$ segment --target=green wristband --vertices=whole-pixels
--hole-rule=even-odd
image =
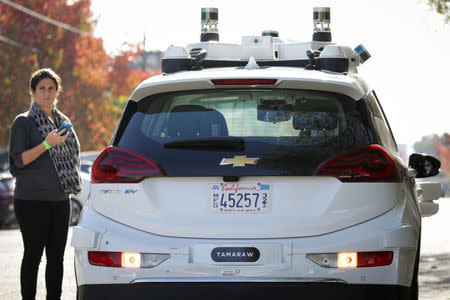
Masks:
[[[43,143],[47,150],[51,149],[53,147],[44,140]]]

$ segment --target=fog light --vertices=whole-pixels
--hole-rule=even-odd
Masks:
[[[125,252],[123,253],[122,254],[122,268],[140,268],[141,266],[141,253]]]
[[[355,252],[344,252],[342,253],[338,253],[338,268],[356,268],[357,266],[357,253]]]

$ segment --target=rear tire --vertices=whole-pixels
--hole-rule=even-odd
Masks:
[[[419,239],[414,268],[413,276],[411,284],[409,291],[409,300],[418,300],[419,298],[419,292],[418,275],[419,271],[420,255],[420,250],[421,244],[420,240],[420,236],[419,234]]]

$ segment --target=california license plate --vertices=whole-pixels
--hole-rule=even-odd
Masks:
[[[239,183],[219,183],[211,185],[211,192],[209,210],[213,213],[235,213],[254,214],[271,212],[272,202],[272,185],[265,183],[247,183],[243,184]]]

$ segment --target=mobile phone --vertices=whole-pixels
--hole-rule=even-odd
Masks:
[[[70,123],[64,122],[59,126],[59,128],[57,130],[58,134],[61,130],[64,130],[63,135],[64,135],[69,131],[71,130],[72,126]]]

